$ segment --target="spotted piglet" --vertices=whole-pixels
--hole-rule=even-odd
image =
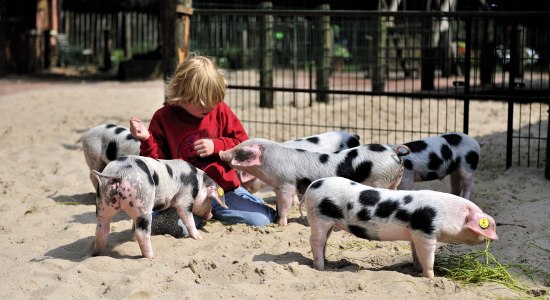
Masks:
[[[360,145],[360,139],[358,135],[343,131],[331,131],[322,133],[284,142],[281,144],[287,147],[297,149],[302,149],[316,152],[329,153],[351,148],[356,147]],[[267,185],[265,183],[253,176],[244,172],[238,171],[240,181],[242,186],[253,194]]]
[[[434,278],[433,266],[437,242],[452,243],[463,243],[471,245],[482,243],[486,239],[497,240],[495,220],[470,201],[451,194],[428,190],[416,191],[403,191],[369,187],[341,177],[330,177],[313,181],[306,191],[302,200],[307,210],[307,217],[311,230],[310,241],[313,257],[313,267],[318,270],[324,270],[325,251],[327,240],[334,226],[346,231],[360,238],[383,241],[404,240],[410,241],[415,269],[421,269],[424,277]]]
[[[109,163],[102,172],[92,171],[99,183],[96,200],[96,214],[97,220],[95,246],[93,252],[94,256],[104,252],[107,243],[111,219],[122,209],[134,220],[134,234],[144,257],[150,258],[154,257],[150,239],[151,231],[152,211],[162,210],[170,207],[174,207],[190,235],[194,240],[202,238],[196,227],[192,214],[208,219],[212,217],[211,209],[212,205],[211,199],[214,198],[222,207],[226,208],[223,189],[201,170],[182,160],[158,160],[146,157],[130,155],[121,157]]]
[[[98,126],[94,127],[83,133],[80,139],[86,162],[90,171],[90,179],[94,187],[97,188],[97,182],[96,177],[93,173],[94,170],[101,172],[106,166],[110,162],[122,156],[129,155],[138,155],[140,151],[140,142],[132,136],[128,128],[123,127],[112,124],[103,124]]]
[[[411,151],[409,155],[403,157],[404,165],[404,174],[398,189],[408,190],[412,189],[414,182],[442,179],[450,174],[451,189],[451,193],[455,195],[462,195],[466,199],[470,199],[473,188],[473,176],[478,164],[480,152],[480,147],[478,142],[473,138],[463,133],[449,133],[439,136],[431,137],[406,143],[405,144]]]
[[[340,176],[373,186],[391,188],[395,189],[399,184],[403,170],[402,162],[399,156],[408,153],[406,147],[401,147],[394,151],[390,147],[378,144],[368,144],[333,153],[321,153],[286,147],[279,143],[263,139],[255,138],[243,142],[231,149],[219,153],[220,158],[236,169],[247,173],[258,178],[274,188],[279,219],[279,225],[287,226],[287,217],[295,195],[302,196],[309,184],[316,179],[332,176]]]

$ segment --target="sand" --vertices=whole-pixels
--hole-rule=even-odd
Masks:
[[[524,167],[504,168],[506,103],[472,101],[470,132],[483,146],[472,200],[497,220],[499,240],[491,244],[490,250],[501,263],[520,264],[533,272],[535,278],[518,277],[531,288],[528,292],[515,291],[499,284],[464,285],[437,274],[435,280],[426,279],[413,270],[408,242],[381,242],[360,240],[340,230],[332,233],[327,248],[327,271],[313,270],[307,222],[294,208],[287,227],[270,226],[259,228],[243,225],[226,225],[211,220],[200,232],[204,239],[176,238],[166,235],[151,237],[156,258],[144,259],[132,235],[130,219],[122,212],[114,219],[106,256],[91,257],[95,227],[95,198],[82,151],[77,141],[84,130],[103,123],[114,123],[126,126],[131,115],[148,120],[163,101],[162,81],[158,80],[135,82],[66,82],[10,78],[0,80],[0,136],[2,140],[0,160],[0,299],[123,299],[193,298],[282,299],[402,299],[476,299],[517,298],[541,295],[548,298],[550,282],[550,181],[544,178],[544,168]],[[441,251],[459,254],[483,250],[485,246],[442,245]],[[427,188],[446,192],[450,191],[448,179],[415,185],[415,189]],[[273,206],[273,193],[268,190],[261,194]]]

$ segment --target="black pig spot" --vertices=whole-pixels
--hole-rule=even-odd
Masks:
[[[245,150],[237,150],[235,154],[234,159],[239,162],[242,162],[251,161],[255,156],[254,152]]]
[[[356,169],[355,168],[354,176],[348,177],[348,179],[358,182],[362,182],[366,180],[370,175],[371,173],[372,165],[373,165],[371,161],[365,161],[358,165]]]
[[[141,169],[145,172],[150,184],[153,185],[155,185],[154,179],[153,179],[151,174],[145,162],[144,162],[140,159],[136,159],[136,163],[140,169]]]
[[[428,167],[430,170],[438,170],[441,166],[443,164],[443,160],[435,153],[434,152],[430,152],[429,156],[429,160]]]
[[[159,185],[159,178],[157,173],[155,172],[154,171],[152,178],[153,176],[153,180],[156,187],[157,186]]]
[[[466,162],[471,165],[472,170],[476,170],[478,164],[479,158],[479,154],[473,151],[471,151],[467,153],[465,157]]]
[[[433,223],[436,216],[436,212],[433,208],[429,207],[423,207],[414,211],[410,216],[411,228],[415,230],[420,230],[425,233],[429,235],[433,234],[435,229]]]
[[[369,221],[371,219],[371,215],[369,210],[365,208],[362,208],[357,214],[357,218],[362,221]]]
[[[408,223],[410,222],[410,217],[411,217],[410,213],[405,210],[401,209],[398,209],[395,214],[395,218],[403,222]]]
[[[405,159],[404,162],[404,167],[409,170],[412,170],[413,168],[413,164],[409,159]]]
[[[381,218],[386,218],[390,216],[399,206],[399,202],[392,200],[387,200],[382,202],[378,205],[378,206],[375,212],[375,215]]]
[[[320,213],[331,218],[336,219],[342,219],[343,217],[343,213],[341,208],[328,198],[324,198],[319,204],[319,209]]]
[[[359,140],[360,140],[358,136],[354,136],[347,140],[347,148],[353,148],[359,146],[360,144]]]
[[[363,190],[359,195],[359,199],[358,199],[360,203],[366,206],[373,206],[377,204],[380,200],[380,194],[379,192],[375,190],[367,189],[368,190]]]
[[[460,135],[456,134],[444,134],[446,135],[442,135],[442,139],[443,137],[450,145],[455,146],[459,145],[462,139],[462,138]]]
[[[165,166],[170,177],[173,178],[173,171],[171,167],[169,165],[165,164]]]
[[[327,154],[321,154],[319,157],[320,162],[324,164],[326,164],[327,163],[329,159],[329,155]]]
[[[145,217],[141,216],[136,219],[136,229],[139,230],[143,231],[148,232],[149,226],[149,220]]]
[[[387,150],[386,147],[380,144],[371,144],[368,146],[369,150],[377,152],[382,152]]]
[[[319,142],[319,138],[317,137],[310,137],[306,139],[308,142],[315,144],[318,144]]]
[[[350,211],[352,210],[354,206],[352,202],[348,202],[347,206],[347,210]]]
[[[412,152],[419,152],[423,151],[427,148],[428,144],[425,141],[420,140],[411,142],[405,144],[410,150]]]
[[[113,128],[111,127],[115,127],[118,125],[111,124],[107,124],[106,127],[108,129]]]
[[[461,160],[460,157],[457,157],[456,160],[450,161],[452,162],[448,165],[447,172],[445,173],[449,174],[456,170],[456,169],[459,165]]]
[[[423,176],[422,180],[425,181],[430,181],[434,180],[439,179],[439,175],[435,172],[428,172],[427,174]]]
[[[296,187],[299,194],[304,194],[306,190],[311,183],[311,180],[307,178],[301,178],[297,180],[297,182]]]
[[[127,140],[136,140],[137,142],[137,140],[132,134],[128,134],[126,137]]]
[[[116,142],[113,141],[109,143],[106,149],[106,156],[109,161],[112,161],[116,159],[118,155],[118,147]]]
[[[121,133],[122,132],[126,131],[126,129],[121,127],[117,127],[115,130],[115,134],[117,134],[117,135]]]
[[[316,181],[312,184],[311,184],[310,188],[315,189],[319,188],[320,187],[321,187],[324,182],[324,180],[318,180]]]
[[[351,233],[355,236],[360,237],[358,238],[368,239],[368,237],[367,230],[364,228],[360,226],[353,225],[349,225],[348,228],[350,233]]]
[[[452,158],[452,156],[453,152],[451,150],[448,145],[444,144],[441,147],[441,156],[442,156],[444,160],[448,160]]]
[[[182,173],[180,176],[180,180],[184,183],[191,185],[192,189],[192,197],[194,200],[197,196],[199,191],[199,184],[197,178],[195,174],[188,174],[190,175],[184,174]]]
[[[410,195],[408,195],[404,197],[404,204],[409,204],[411,201],[412,203],[413,197]]]

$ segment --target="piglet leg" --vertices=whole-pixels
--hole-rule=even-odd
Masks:
[[[471,194],[472,193],[474,184],[473,183],[473,174],[464,170],[465,169],[459,169],[460,175],[462,179],[462,186],[463,198],[470,200]]]
[[[154,258],[151,242],[151,230],[152,216],[150,213],[145,215],[139,216],[135,221],[136,226],[134,234],[140,248],[143,256],[147,258]]]
[[[310,217],[310,214],[308,212],[308,221],[310,225],[311,229],[310,242],[312,252],[313,260],[313,267],[317,270],[324,271],[325,256],[326,246],[328,238],[334,226],[334,222],[329,222],[323,221],[316,217]]]
[[[176,207],[177,212],[188,232],[190,237],[196,240],[198,240],[202,239],[202,237],[197,229],[196,230],[196,225],[194,220],[193,215],[189,210],[185,210],[184,208],[180,207]]]
[[[110,206],[104,205],[98,206],[97,218],[97,222],[95,236],[95,243],[92,255],[95,256],[99,255],[105,251],[107,243],[110,230],[110,223],[113,217],[118,213],[119,209],[114,208]]]
[[[294,199],[294,190],[292,190],[287,187],[283,186],[275,190],[276,196],[277,211],[279,217],[278,224],[281,226],[286,226],[288,223],[288,215]]]
[[[425,237],[418,234],[412,234],[411,236],[414,247],[418,261],[422,267],[423,272],[422,273],[424,277],[432,279],[434,278],[434,273],[433,268],[435,257],[435,252],[437,241],[435,238],[431,239]]]

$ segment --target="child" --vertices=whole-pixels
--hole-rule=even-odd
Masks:
[[[264,204],[263,200],[251,194],[241,187],[236,171],[223,162],[218,156],[219,150],[227,150],[248,139],[247,135],[239,119],[224,102],[226,87],[226,81],[211,60],[205,57],[193,55],[185,60],[177,67],[173,76],[165,86],[166,105],[156,111],[152,118],[148,129],[140,120],[134,117],[130,118],[130,129],[133,136],[141,142],[140,155],[161,159],[183,159],[204,171],[225,190],[225,199],[228,209],[222,208],[213,200],[212,217],[228,224],[241,223],[258,226],[264,226],[276,221],[276,211]],[[182,228],[185,232],[185,226],[178,226],[179,217],[171,209],[153,214],[152,234],[173,234]],[[196,224],[201,224],[203,220],[196,219]]]

